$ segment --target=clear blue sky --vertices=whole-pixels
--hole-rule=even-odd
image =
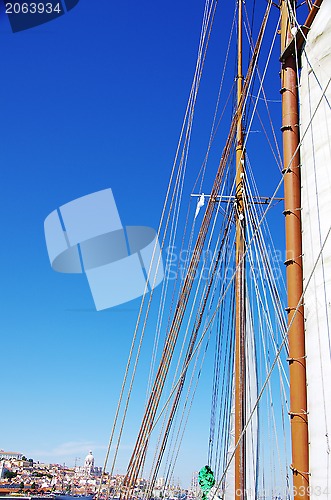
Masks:
[[[19,451],[36,460],[73,465],[77,456],[81,462],[89,450],[93,450],[97,465],[102,465],[124,368],[140,300],[96,313],[85,276],[55,273],[50,267],[44,239],[43,222],[47,215],[62,204],[89,193],[111,187],[124,224],[157,227],[163,200],[193,74],[204,1],[172,0],[161,2],[146,0],[142,2],[101,0],[95,1],[80,0],[76,8],[59,19],[30,30],[12,34],[2,10],[0,24],[1,70],[0,145],[1,177],[0,187],[2,239],[1,252],[1,327],[2,418],[0,449]],[[180,470],[186,481],[192,470],[204,465],[205,455],[196,464],[191,463]],[[135,437],[129,431],[122,444],[129,449]],[[228,39],[218,35],[223,51]],[[222,68],[215,52],[212,59]],[[197,453],[193,441],[191,456]],[[225,9],[223,19],[229,14]]]

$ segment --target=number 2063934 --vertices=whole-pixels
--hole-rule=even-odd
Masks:
[[[54,4],[50,2],[35,2],[29,3],[25,2],[21,3],[15,2],[5,2],[6,14],[51,14],[55,13],[60,14],[62,13],[62,7],[60,3],[56,3]]]

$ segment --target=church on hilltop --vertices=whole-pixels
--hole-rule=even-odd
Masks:
[[[94,458],[91,450],[89,453],[86,457],[84,462],[84,466],[83,467],[86,475],[89,476],[93,474],[94,472]]]
[[[85,478],[89,478],[93,476],[100,476],[102,471],[102,467],[95,467],[94,463],[95,463],[94,457],[92,451],[89,451],[88,455],[86,456],[84,461],[84,465],[76,468],[75,472],[77,476]]]

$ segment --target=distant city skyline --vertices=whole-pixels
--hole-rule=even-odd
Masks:
[[[83,460],[82,466],[76,463],[74,467],[64,463],[63,464],[48,462],[45,463],[38,460],[28,459],[22,453],[18,452],[5,451],[0,449],[0,493],[9,490],[19,489],[23,483],[25,489],[31,489],[39,490],[45,494],[55,490],[70,491],[74,488],[76,494],[78,489],[84,488],[88,485],[91,493],[95,493],[99,487],[101,479],[104,485],[101,490],[107,486],[109,479],[109,472],[106,471],[104,477],[102,473],[103,468],[94,464],[93,450],[90,450]],[[156,491],[179,486],[180,480],[178,477],[168,484],[166,484],[164,477],[158,477],[155,486]],[[110,484],[119,486],[125,475],[112,474]],[[188,489],[197,487],[196,473],[193,473],[190,485],[182,488]],[[147,484],[146,478],[141,477],[143,484]],[[118,483],[118,477],[122,479]],[[70,472],[70,476],[65,475]],[[36,470],[41,472],[35,473]]]

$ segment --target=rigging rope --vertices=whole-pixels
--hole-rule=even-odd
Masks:
[[[287,336],[285,336],[280,347],[278,351],[274,362],[268,374],[268,376],[261,390],[259,398],[260,399],[262,395],[270,377],[273,370],[278,360],[281,350],[286,343]],[[253,235],[250,241],[247,246],[248,249],[250,245],[255,234],[263,222],[269,209],[271,205],[269,206],[263,215],[257,226]],[[276,189],[271,199],[271,203],[275,197],[283,181],[281,180]],[[210,321],[212,321],[220,304],[221,304],[224,298],[224,294],[219,300],[218,305]],[[197,350],[205,334],[211,322],[209,322],[196,348]],[[331,228],[330,228],[319,255],[316,262],[317,262],[323,250],[326,240],[330,234]],[[310,124],[309,123],[307,129],[304,131],[302,139],[304,137],[307,131]],[[315,114],[318,107],[323,97],[323,94],[318,104],[314,114]],[[223,474],[222,479],[224,479],[224,476],[228,468],[228,465]],[[259,400],[258,400],[254,408],[252,414],[257,406]],[[324,94],[329,84],[329,81],[323,93]],[[316,264],[311,272],[313,273],[316,266]],[[310,282],[310,278],[306,286],[307,287]],[[246,426],[243,432],[245,432],[247,427]],[[232,457],[233,458],[235,451],[235,449]],[[250,424],[248,420],[247,425]],[[286,168],[290,168],[290,164],[289,166]],[[290,324],[288,328],[290,328]]]
[[[178,157],[187,120],[190,126],[192,120],[188,119],[193,101],[193,110],[201,75],[200,62],[202,59],[202,66],[204,61],[200,48],[199,54],[188,105],[186,111],[182,128],[169,182],[160,221],[159,228],[157,233],[158,239],[164,222],[166,208],[168,204],[172,182],[174,177]],[[104,476],[107,465],[117,423],[128,376],[141,318],[144,306],[146,294],[148,290],[148,280],[147,278],[144,294],[143,294],[129,355],[115,415],[113,426],[110,437],[104,464],[99,488],[97,494],[97,500],[99,499],[101,489],[102,479]],[[130,386],[128,391],[127,402],[122,419],[119,435],[112,466],[111,475],[114,468],[123,429],[131,393],[142,342],[146,325],[146,321],[153,294],[154,288],[153,286],[149,296],[149,301],[147,306],[146,317],[142,330],[135,363],[133,369]],[[169,222],[169,218],[173,202],[174,194],[170,203],[169,214],[165,224],[164,237],[161,246],[161,251],[163,247]],[[203,45],[203,41],[206,35],[206,26],[203,26],[200,44],[201,48]],[[156,247],[154,247],[150,268],[148,273],[149,278],[154,261]],[[158,261],[156,265],[155,280],[160,263],[161,252]]]
[[[175,201],[175,205],[176,207],[176,203]]]
[[[318,255],[315,262],[309,275],[302,294],[294,311],[290,324],[288,325],[287,334],[284,338],[279,348],[258,396],[257,400],[252,410],[250,415],[248,417],[241,433],[228,463],[216,487],[215,495],[220,488],[230,464],[234,457],[237,449],[250,423],[254,413],[258,406],[260,400],[269,382],[271,376],[275,367],[278,362],[279,357],[285,344],[287,337],[293,322],[300,307],[305,294],[308,287],[316,269],[318,263],[322,255],[324,248],[329,237],[331,233],[331,226],[330,226]]]
[[[215,277],[224,243],[227,238],[227,231],[225,230],[215,263],[207,286],[204,288],[206,289],[203,300],[202,306],[197,313],[196,318],[195,325],[191,335],[184,363],[185,366],[188,366],[190,361],[197,336],[202,320],[212,286],[214,278]],[[164,435],[153,475],[151,481],[153,487],[161,462],[171,427],[179,402],[185,381],[186,369],[181,378],[179,387],[178,387],[173,404]]]
[[[156,399],[150,398],[145,412],[150,416],[143,419],[142,428],[142,434],[146,433],[150,427],[149,418],[153,420],[158,402],[155,406],[155,401],[159,400],[160,392],[162,389],[169,364],[169,356],[174,346],[171,338],[168,347],[170,349],[165,348],[164,354],[158,371],[157,380],[160,380],[161,384],[156,383],[155,389]],[[144,457],[147,445],[141,437],[138,437],[135,450],[134,451],[128,468],[128,472],[126,478],[126,483],[129,485],[134,484],[138,473],[137,468],[140,470]],[[175,313],[174,324],[177,328],[177,323],[178,309]],[[139,453],[137,452],[139,448]]]
[[[273,370],[277,362],[281,351],[287,340],[287,336],[284,336],[282,343],[278,351],[274,362],[269,371],[268,376],[260,392],[259,398],[254,408],[252,413],[254,412],[257,405],[262,395],[270,377]],[[224,299],[224,294],[219,300],[218,305],[212,317],[204,331],[201,338],[196,347],[195,352],[199,347],[201,342],[205,334],[214,318],[219,306]],[[262,217],[257,226],[251,239],[247,246],[248,249],[256,233],[259,228],[264,221],[266,215],[269,210],[271,205],[269,206],[262,216]],[[271,203],[276,195],[283,181],[282,179],[278,185],[271,199]],[[322,96],[313,115],[314,116],[319,105],[328,86],[330,81],[325,88]],[[227,466],[223,474],[220,484],[224,477],[229,466]],[[243,431],[242,436],[244,432],[245,432],[251,418],[250,418],[246,426]],[[310,122],[307,128],[304,132],[302,137],[303,138],[307,132]],[[320,253],[320,255],[323,250],[325,243],[325,241]],[[331,229],[330,227],[327,237],[329,236]],[[234,457],[235,450],[233,451],[232,458]],[[233,274],[232,279],[233,281],[234,276]],[[290,164],[289,166],[286,168],[290,168]],[[307,284],[308,285],[310,280],[309,280]],[[314,118],[312,116],[311,120]],[[288,328],[290,328],[290,324]]]
[[[184,313],[192,286],[206,236],[214,209],[214,201],[217,197],[223,176],[225,165],[229,155],[231,146],[236,130],[237,116],[241,113],[245,103],[251,79],[263,37],[271,5],[269,2],[262,24],[256,46],[247,74],[247,78],[243,87],[243,92],[239,103],[237,112],[233,118],[229,136],[226,143],[210,197],[198,237],[184,284],[182,288],[179,300],[165,346],[159,367],[136,444],[130,461],[126,478],[125,484],[128,488],[126,494],[126,498],[130,495],[130,490],[134,485],[136,481],[143,462],[146,450],[148,437],[151,430],[169,367],[181,324],[182,324]]]

